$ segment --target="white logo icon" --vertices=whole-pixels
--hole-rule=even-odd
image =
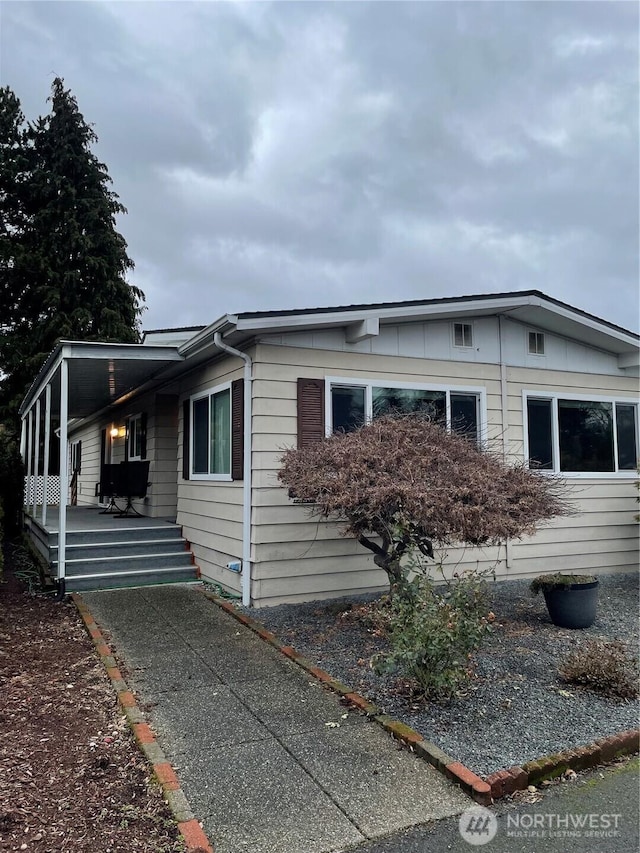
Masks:
[[[482,806],[478,805],[469,808],[462,813],[459,819],[459,832],[463,839],[468,843],[474,846],[481,846],[490,842],[495,836],[497,832],[497,818],[490,810]]]

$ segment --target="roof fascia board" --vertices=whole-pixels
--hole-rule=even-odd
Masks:
[[[186,359],[193,357],[208,349],[217,350],[213,342],[214,333],[218,331],[224,333],[237,327],[238,318],[234,315],[225,314],[212,323],[186,342],[178,347],[178,352]]]
[[[531,304],[529,296],[505,299],[472,300],[465,302],[455,302],[432,305],[428,304],[405,306],[397,306],[392,308],[376,307],[361,309],[309,314],[302,313],[292,316],[266,317],[251,320],[238,317],[237,325],[238,331],[275,331],[282,326],[297,326],[302,329],[314,326],[342,326],[374,318],[381,320],[401,319],[411,317],[436,317],[445,314],[477,313],[479,309],[485,312],[498,313]]]
[[[68,349],[67,359],[91,359],[95,360],[120,359],[148,361],[154,361],[158,360],[179,362],[184,360],[177,347],[170,345],[153,345],[147,346],[140,344],[127,344],[96,342],[62,342]]]
[[[63,358],[67,357],[66,348],[63,343],[59,343],[54,350],[49,356],[27,392],[23,401],[19,409],[19,414],[22,418],[27,415],[45,388],[53,379],[62,362]]]
[[[528,307],[536,307],[601,333],[608,337],[636,348],[639,346],[637,337],[615,329],[609,325],[534,294],[482,300],[457,301],[447,303],[401,306],[390,308],[377,307],[321,313],[289,315],[243,319],[241,314],[237,319],[237,331],[274,332],[285,327],[289,330],[302,330],[323,327],[334,327],[349,326],[372,319],[380,321],[399,320],[411,318],[437,319],[442,316],[484,314],[501,314],[509,316],[509,312]]]

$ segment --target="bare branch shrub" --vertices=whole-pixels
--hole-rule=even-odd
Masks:
[[[589,639],[579,648],[570,654],[563,663],[559,671],[562,678],[567,682],[583,686],[588,689],[612,698],[631,699],[638,697],[639,687],[638,661],[629,654],[624,643],[620,641],[606,641],[595,639]]]
[[[313,513],[343,522],[343,534],[354,537],[374,554],[374,562],[388,573],[392,592],[403,584],[402,557],[414,551],[433,559],[433,548],[458,544],[475,546],[496,545],[534,532],[543,521],[569,512],[559,480],[527,469],[524,465],[510,466],[495,454],[480,449],[466,437],[451,432],[420,414],[382,416],[352,432],[336,434],[302,448],[285,451],[278,479],[289,488],[290,496],[314,503]]]

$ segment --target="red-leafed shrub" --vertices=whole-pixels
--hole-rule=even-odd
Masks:
[[[279,478],[294,498],[313,503],[312,513],[343,522],[343,534],[353,536],[374,554],[374,562],[388,573],[392,593],[407,584],[401,563],[404,556],[419,553],[433,559],[433,548],[459,544],[475,546],[493,545],[534,532],[543,521],[569,512],[558,480],[530,470],[523,465],[509,466],[499,456],[481,449],[464,436],[450,432],[421,414],[383,416],[349,433],[337,433],[325,439],[284,453]]]

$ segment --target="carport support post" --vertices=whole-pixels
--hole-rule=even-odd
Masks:
[[[64,595],[65,575],[66,518],[67,512],[68,488],[68,464],[67,441],[68,411],[68,363],[67,354],[63,348],[60,369],[60,492],[58,538],[58,577],[59,593]]]
[[[33,484],[32,475],[32,460],[33,438],[33,410],[30,408],[28,415],[27,449],[26,465],[27,481],[27,491],[24,502],[27,513],[29,513],[29,508],[31,489]]]
[[[23,487],[25,487],[22,510],[24,511],[28,497],[28,491],[25,485],[27,470],[27,458],[26,454],[27,440],[27,421],[26,417],[22,417],[21,422],[20,453],[23,465]]]
[[[35,477],[33,495],[33,510],[32,514],[35,519],[37,515],[36,509],[37,505],[37,482],[39,474],[39,460],[40,438],[40,426],[41,414],[40,397],[37,398],[35,408],[35,421],[36,419],[35,432],[34,461],[34,473]]]
[[[26,470],[26,452],[27,430],[27,420],[23,417],[21,421],[20,453],[22,460],[23,464]]]
[[[51,410],[51,385],[47,384],[45,391],[45,414],[44,437],[43,483],[43,492],[42,523],[46,527],[48,500],[48,487],[50,430]]]

